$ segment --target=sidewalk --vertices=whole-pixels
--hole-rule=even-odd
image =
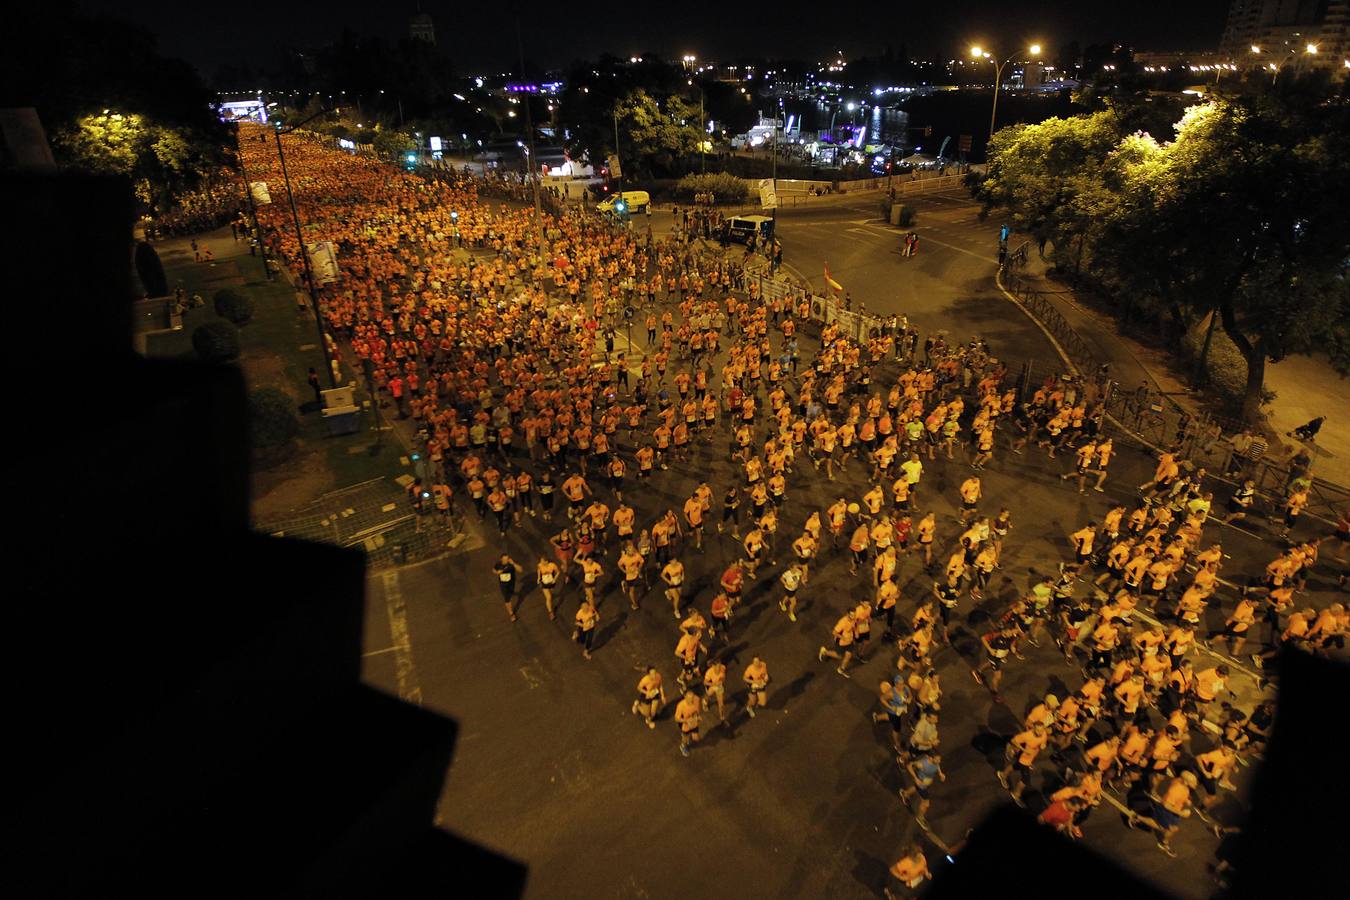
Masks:
[[[1322,479],[1341,485],[1350,485],[1350,417],[1335,416],[1336,398],[1344,396],[1350,386],[1325,360],[1308,356],[1298,356],[1267,367],[1266,385],[1277,394],[1277,400],[1264,410],[1274,436],[1266,457],[1285,462],[1306,445],[1314,457],[1313,472]],[[1099,362],[1111,364],[1111,377],[1123,391],[1132,391],[1142,384],[1176,402],[1184,410],[1195,415],[1202,415],[1206,408],[1187,383],[1168,369],[1172,358],[1159,348],[1146,346],[1132,337],[1120,334],[1111,318],[1078,302],[1072,289],[1047,274],[1047,264],[1032,248],[1025,267],[1016,272],[1032,288],[1041,292]],[[1287,432],[1319,415],[1329,416],[1314,445],[1287,436]]]
[[[278,388],[294,399],[300,430],[292,455],[283,459],[263,457],[256,458],[251,477],[252,511],[255,521],[269,521],[284,517],[327,493],[383,476],[395,477],[407,470],[403,447],[390,437],[382,441],[363,418],[361,430],[349,435],[329,436],[306,379],[309,366],[323,372],[324,364],[313,314],[298,305],[296,290],[283,279],[266,280],[260,259],[249,255],[247,241],[233,239],[228,226],[208,232],[152,242],[164,264],[170,290],[181,283],[188,295],[201,294],[205,305],[185,312],[182,330],[151,332],[144,336],[144,354],[164,358],[196,358],[190,340],[195,327],[218,318],[213,309],[213,293],[226,286],[250,295],[254,303],[253,319],[239,328],[241,353],[237,362],[250,389]],[[214,253],[214,262],[195,262],[189,243],[193,240]],[[343,377],[352,377],[347,367]]]
[[[1308,449],[1313,459],[1313,471],[1320,476],[1343,485],[1350,485],[1350,415],[1345,414],[1345,398],[1350,395],[1350,381],[1336,372],[1325,356],[1295,355],[1277,363],[1268,363],[1265,375],[1267,389],[1276,393],[1276,399],[1265,409],[1271,429],[1287,443]],[[1314,442],[1305,442],[1289,436],[1287,432],[1319,416],[1328,416]]]

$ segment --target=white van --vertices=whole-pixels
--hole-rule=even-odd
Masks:
[[[596,208],[601,212],[615,212],[615,205],[621,198],[626,205],[626,213],[633,214],[644,212],[650,203],[650,197],[648,191],[624,191],[615,194],[600,202]]]

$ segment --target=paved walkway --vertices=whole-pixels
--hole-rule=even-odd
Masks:
[[[1276,401],[1265,409],[1270,429],[1282,443],[1271,441],[1270,458],[1287,459],[1307,445],[1314,457],[1314,473],[1325,480],[1342,485],[1350,485],[1350,416],[1336,416],[1337,399],[1346,396],[1350,386],[1331,366],[1325,357],[1297,356],[1267,367],[1266,385],[1278,395]],[[1017,272],[1050,302],[1098,359],[1111,365],[1112,378],[1126,391],[1145,383],[1154,391],[1168,395],[1187,411],[1198,413],[1204,408],[1185,383],[1152,358],[1158,353],[1130,336],[1120,334],[1112,320],[1078,302],[1071,287],[1047,274],[1047,265],[1031,247],[1026,267]],[[1315,443],[1306,443],[1286,435],[1292,429],[1321,414],[1329,417]]]
[[[1335,371],[1326,356],[1293,356],[1276,364],[1267,364],[1266,388],[1276,393],[1276,399],[1266,410],[1271,427],[1286,441],[1296,446],[1307,447],[1313,456],[1313,473],[1339,484],[1350,487],[1350,415],[1345,413],[1345,400],[1350,394],[1350,381]],[[1313,442],[1304,442],[1289,436],[1288,432],[1318,416],[1326,416],[1327,420]]]

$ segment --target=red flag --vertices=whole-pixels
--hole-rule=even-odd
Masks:
[[[838,293],[842,293],[844,289],[841,284],[834,280],[831,276],[827,260],[824,265],[824,280],[828,286]]]

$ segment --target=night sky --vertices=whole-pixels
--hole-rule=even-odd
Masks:
[[[1170,3],[1052,0],[1036,3],[984,0],[960,2],[871,3],[848,0],[820,0],[814,3],[735,2],[705,0],[598,2],[429,2],[420,5],[435,18],[438,43],[462,72],[506,70],[517,57],[511,9],[520,10],[526,57],[548,67],[607,51],[623,56],[651,51],[673,58],[688,53],[721,61],[740,56],[823,59],[842,49],[846,57],[875,53],[904,42],[911,57],[958,53],[972,42],[1009,49],[1038,40],[1052,57],[1059,43],[1125,42],[1139,49],[1207,49],[1217,46],[1228,5],[1227,0],[1186,0]],[[79,0],[76,6],[92,13],[109,13],[144,25],[158,35],[163,55],[188,59],[209,78],[221,64],[233,61],[266,66],[286,46],[315,47],[331,41],[345,25],[360,33],[395,39],[403,35],[418,4],[401,0],[333,0],[306,4],[244,0],[206,4],[161,0]]]

